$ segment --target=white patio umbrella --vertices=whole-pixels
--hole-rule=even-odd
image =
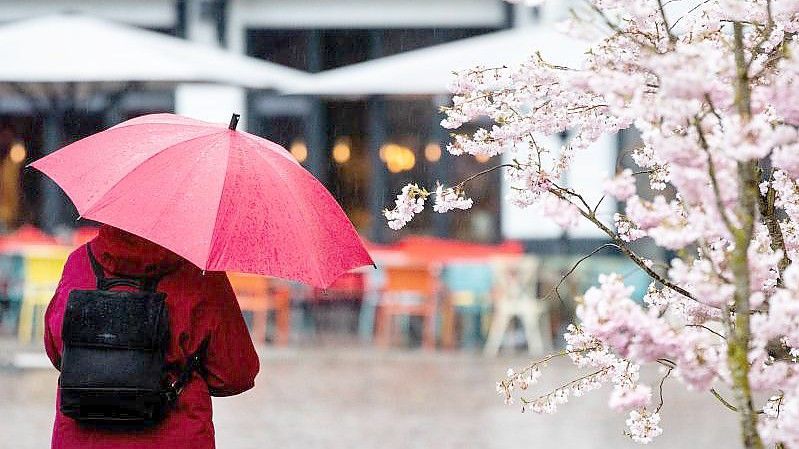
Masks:
[[[433,96],[435,104],[448,97],[448,85],[454,77],[452,72],[477,66],[492,67],[509,66],[523,62],[537,51],[550,63],[578,68],[590,43],[577,40],[556,31],[550,26],[542,25],[505,30],[381,58],[316,74],[288,93],[352,98],[386,96]],[[569,185],[574,186],[602,183],[602,170],[612,171],[616,152],[615,139],[607,138],[594,150],[573,164]],[[530,224],[513,237],[518,237],[532,227],[539,234],[522,236],[526,238],[541,238],[542,219],[529,209],[522,210],[514,208],[503,194],[502,211],[503,231],[507,238],[506,222]],[[384,108],[376,107],[370,114],[370,120],[375,121],[370,135],[378,136],[371,147],[378,148],[386,134],[387,125],[381,115]],[[376,177],[387,176],[380,160],[372,153],[373,172]],[[377,216],[385,205],[379,192],[371,201],[370,206]],[[439,170],[435,177],[446,178],[447,164],[436,164],[434,169]],[[614,205],[606,201],[601,211],[612,214]],[[375,235],[380,235],[382,222],[375,225]],[[598,237],[580,229],[580,236]],[[507,188],[507,183],[503,180],[503,188]],[[437,124],[433,127],[441,131]],[[377,184],[385,181],[372,181]]]
[[[44,117],[43,146],[45,152],[54,151],[64,143],[64,124],[67,111],[76,108],[78,101],[88,102],[94,94],[105,94],[106,112],[130,90],[136,88],[171,88],[181,83],[210,83],[249,88],[283,90],[311,75],[304,72],[220,49],[155,32],[79,14],[61,14],[18,21],[0,26],[0,91],[13,91],[28,99],[36,114]],[[68,203],[52,183],[43,178],[42,218],[46,229],[51,230],[64,221],[63,206]]]
[[[538,50],[546,60],[561,65],[574,66],[579,62],[587,46],[585,42],[581,42],[546,27],[526,27],[496,32],[402,53],[319,73],[294,85],[299,87],[288,88],[285,93],[354,97],[374,95],[432,95],[448,93],[447,85],[452,79],[454,71],[465,69],[479,65],[489,67],[521,63]]]
[[[0,26],[0,82],[31,83],[115,83],[130,82],[153,83],[206,82],[227,84],[250,88],[285,89],[309,74],[304,72],[220,49],[155,32],[79,14],[62,14],[24,20]]]

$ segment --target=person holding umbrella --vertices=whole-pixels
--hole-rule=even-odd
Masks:
[[[207,449],[215,447],[210,397],[235,395],[252,387],[260,365],[231,287],[223,270],[277,276],[324,288],[349,269],[373,263],[351,223],[329,192],[279,145],[235,129],[239,117],[235,114],[227,127],[169,114],[155,114],[136,118],[76,142],[31,164],[55,181],[71,199],[82,217],[104,223],[97,238],[76,250],[67,261],[62,278],[47,311],[45,343],[49,357],[60,372],[52,445],[54,449],[136,448]]]
[[[123,278],[161,277],[157,290],[166,293],[169,335],[165,350],[166,374],[173,377],[179,373],[179,368],[186,365],[191,354],[196,353],[206,340],[201,370],[194,370],[180,393],[179,398],[159,423],[119,429],[87,425],[60,412],[56,414],[52,442],[53,449],[92,448],[214,448],[214,430],[212,422],[211,396],[229,396],[241,393],[253,387],[255,377],[259,370],[259,361],[232,289],[224,273],[216,272],[203,274],[201,270],[181,257],[151,242],[108,225],[103,225],[95,239],[73,252],[66,263],[60,284],[46,312],[45,349],[54,366],[61,368],[64,345],[62,331],[70,291],[95,289],[96,280],[89,253],[95,257],[105,275]]]

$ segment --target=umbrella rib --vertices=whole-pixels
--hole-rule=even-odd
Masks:
[[[218,228],[220,223],[220,218],[219,211],[220,211],[226,188],[228,183],[230,161],[231,155],[230,145],[228,145],[227,152],[227,156],[225,159],[225,168],[224,172],[225,174],[220,192],[219,199],[215,213],[216,218],[211,233],[211,237],[208,252],[205,257],[204,265],[203,269],[209,266],[210,262],[211,253],[214,246]]]
[[[255,152],[272,168],[272,172],[277,174],[277,175],[284,184],[289,185],[283,175],[282,170],[276,170],[273,163],[266,155],[259,151]],[[317,251],[311,251],[315,260],[314,269],[316,271],[317,279],[322,281],[326,281],[319,268],[319,261]],[[308,222],[308,215],[304,207],[299,207],[300,214],[302,215],[306,222]],[[296,204],[300,204],[296,197],[295,193],[292,188],[288,188],[289,193],[294,199]],[[314,244],[316,244],[317,240],[314,235]],[[297,169],[304,170],[300,165]]]
[[[167,206],[168,202],[165,202],[163,207],[159,213],[157,217],[152,223],[150,227],[149,233],[152,234],[152,231],[156,229],[158,223],[167,210]],[[184,176],[181,181],[185,180],[187,178],[192,175],[194,167],[200,163],[199,159],[194,162],[191,168],[187,170]],[[207,257],[203,264],[202,269],[205,270],[208,264]],[[174,191],[170,198],[173,198],[177,195],[178,191]],[[191,139],[184,142],[188,142],[195,139]],[[209,141],[209,147],[211,144]],[[180,183],[182,186],[183,182]]]
[[[138,168],[142,166],[163,153],[164,152],[175,147],[175,146],[182,145],[188,142],[208,137],[220,131],[215,129],[214,131],[204,135],[191,138],[163,148],[149,156],[142,161],[108,188],[103,195],[99,197],[95,202],[87,206],[83,212],[79,211],[82,216],[91,213],[93,208],[111,191],[126,179]]]
[[[260,147],[265,142],[271,142],[266,139],[259,137],[261,136],[254,135],[247,133],[239,133],[244,137],[256,145],[257,152],[261,154]],[[286,158],[290,160],[299,166],[301,165],[288,151],[278,145],[278,147],[282,148]]]

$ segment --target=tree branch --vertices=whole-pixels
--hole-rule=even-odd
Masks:
[[[726,341],[726,337],[722,334],[704,325],[698,324],[687,324],[686,327],[696,327],[704,329],[716,335],[722,339]]]
[[[716,207],[725,225],[730,233],[734,235],[737,230],[726,213],[726,209],[723,204],[721,194],[716,175],[715,166],[709,147],[698,119],[695,119],[694,126],[697,131],[697,133],[700,145],[706,153],[708,165],[708,174],[710,178],[716,201]]]
[[[559,288],[565,281],[576,269],[579,265],[581,263],[595,254],[601,250],[608,247],[613,247],[619,249],[619,246],[614,243],[607,243],[598,247],[591,252],[585,256],[579,259],[562,277],[556,286],[554,286],[551,290],[543,299],[546,300],[550,298],[554,293],[562,303],[561,297],[558,290]]]
[[[597,218],[594,214],[577,207],[581,215],[593,223],[610,238],[618,246],[619,250],[635,263],[648,275],[653,279],[668,288],[692,300],[699,301],[694,295],[683,288],[673,283],[657,273],[648,266],[641,257],[634,253],[621,238]],[[554,189],[550,189],[549,191],[565,201],[569,201],[560,190]]]
[[[502,168],[519,168],[518,164],[514,164],[506,163],[507,164],[502,164],[488,168],[472,175],[465,179],[459,182],[455,187],[462,189],[465,184],[471,181],[476,178],[496,170]]]
[[[659,404],[654,413],[659,413],[662,408],[664,404],[663,391],[663,387],[665,380],[669,377],[672,372],[674,368],[668,368],[667,372],[665,374],[661,379],[659,383]]]
[[[673,45],[677,40],[676,36],[673,34],[667,18],[662,0],[657,0],[658,8],[666,31],[668,36],[669,40]]]
[[[782,286],[782,275],[784,271],[791,262],[788,256],[783,234],[778,220],[776,216],[776,210],[775,206],[776,196],[776,191],[770,183],[768,189],[765,195],[759,195],[758,198],[760,215],[769,233],[770,243],[772,250],[782,252],[782,257],[778,264],[779,274],[778,283]],[[773,180],[773,171],[769,177]]]
[[[737,412],[738,412],[738,409],[728,401],[724,398],[713,388],[711,388],[710,391],[714,396],[720,402],[726,407],[732,411]]]

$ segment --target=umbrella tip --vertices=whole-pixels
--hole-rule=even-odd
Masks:
[[[235,130],[239,121],[240,117],[240,114],[233,113],[229,124],[229,129],[231,130]]]

